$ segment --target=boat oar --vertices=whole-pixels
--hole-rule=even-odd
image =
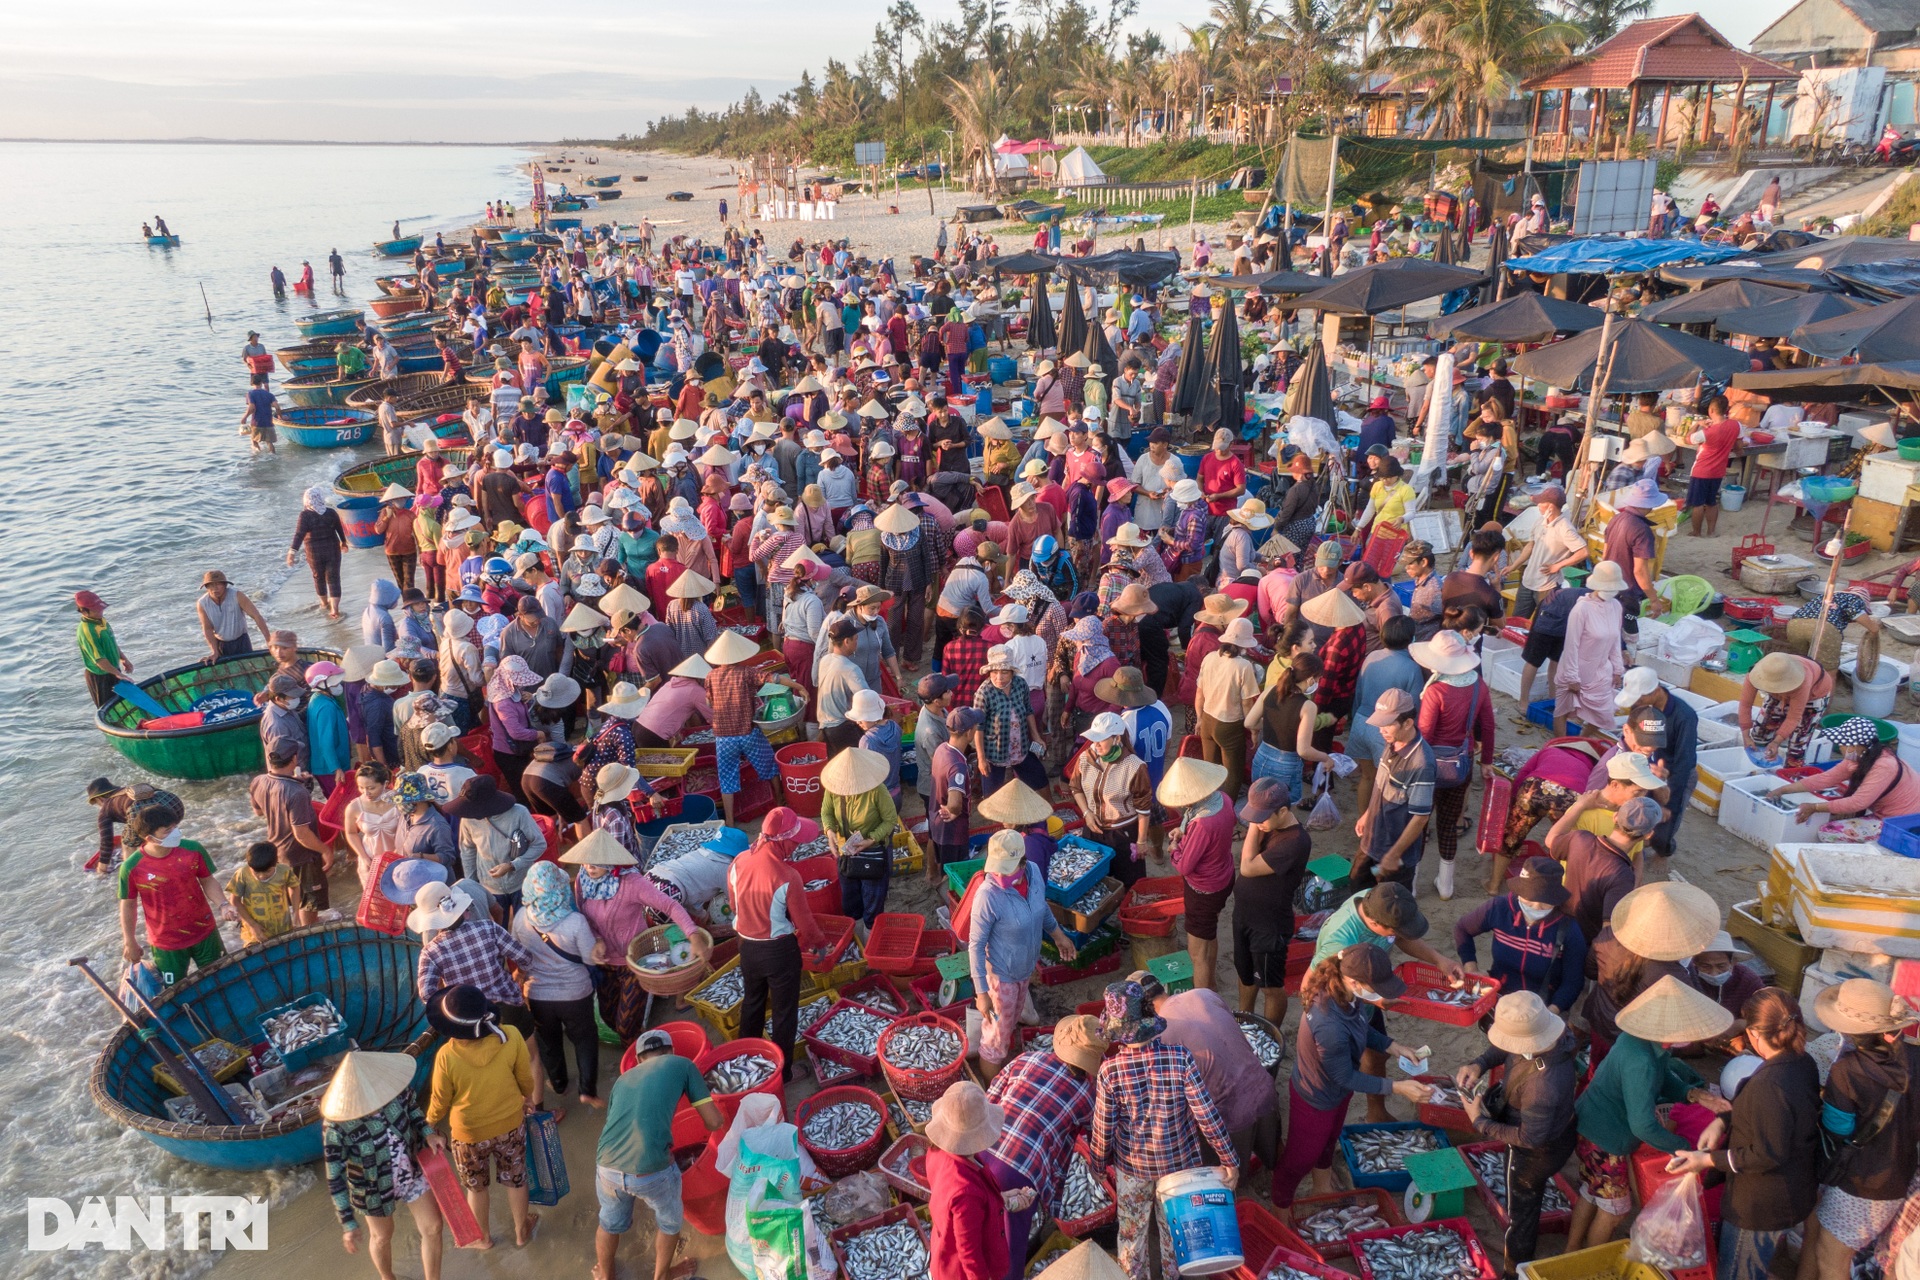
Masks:
[[[252,1123],[235,1105],[232,1098],[211,1077],[192,1052],[176,1053],[166,1041],[178,1041],[171,1030],[152,1010],[142,994],[134,989],[135,999],[145,1006],[155,1025],[144,1028],[129,1009],[91,968],[84,956],[68,960],[69,965],[78,968],[114,1009],[142,1043],[148,1047],[161,1064],[183,1088],[210,1124],[221,1118],[233,1126]]]

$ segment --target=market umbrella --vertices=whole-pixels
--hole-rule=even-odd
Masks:
[[[1203,321],[1208,305],[1204,298],[1189,298],[1188,319],[1175,385],[1166,410],[1170,413],[1190,414],[1199,398],[1204,360]]]
[[[1920,360],[1825,366],[1786,370],[1742,373],[1735,377],[1734,385],[1740,389],[1766,393],[1775,401],[1815,402],[1858,401],[1863,389],[1883,389],[1911,393],[1920,392]]]
[[[1050,255],[1031,252],[1023,252],[981,260],[976,265],[976,270],[1019,275],[1047,273],[1055,266],[1055,259]]]
[[[1104,324],[1099,322],[1088,323],[1086,338],[1080,349],[1089,361],[1089,368],[1096,364],[1104,370],[1109,380],[1109,388],[1118,375],[1118,359],[1107,337]]]
[[[1279,304],[1284,308],[1293,310],[1310,309],[1325,313],[1374,315],[1480,283],[1484,278],[1478,271],[1417,258],[1398,258],[1360,268],[1316,291]]]
[[[1794,345],[1815,355],[1834,359],[1856,353],[1862,362],[1889,362],[1920,358],[1920,294],[1885,303],[1804,326],[1791,334]]]
[[[1192,413],[1192,423],[1200,428],[1227,428],[1238,438],[1244,418],[1245,394],[1243,366],[1235,309],[1229,305],[1220,307],[1214,320],[1199,378],[1198,394]]]
[[[1754,262],[1768,268],[1797,267],[1819,270],[1891,260],[1920,258],[1920,243],[1901,238],[1857,236],[1844,236],[1754,258]]]
[[[1826,271],[1823,277],[1851,289],[1872,301],[1890,301],[1920,293],[1920,260],[1910,259],[1837,266]]]
[[[1086,341],[1086,321],[1078,280],[1071,271],[1063,270],[1066,286],[1066,299],[1059,326],[1057,349],[1064,353],[1080,350]]]
[[[1232,290],[1256,290],[1266,296],[1291,296],[1314,291],[1325,284],[1323,277],[1287,270],[1272,271],[1213,278],[1208,281],[1210,287]]]
[[[1726,280],[1748,280],[1790,289],[1809,290],[1833,290],[1834,283],[1822,272],[1806,268],[1792,267],[1771,268],[1761,265],[1759,259],[1740,259],[1701,265],[1665,266],[1657,272],[1659,279],[1670,284],[1695,286]]]
[[[1550,341],[1556,334],[1580,332],[1603,325],[1605,316],[1600,309],[1587,305],[1551,298],[1530,291],[1516,294],[1500,301],[1437,318],[1428,325],[1429,338],[1451,337],[1502,343],[1536,343]]]
[[[1717,324],[1723,313],[1789,299],[1798,295],[1792,290],[1744,279],[1733,279],[1714,284],[1694,292],[1677,295],[1642,308],[1638,319],[1663,324]]]
[[[1337,423],[1328,369],[1323,347],[1316,338],[1309,348],[1300,367],[1289,380],[1282,405],[1288,417],[1303,416],[1317,418],[1331,426]]]
[[[1853,313],[1873,305],[1868,301],[1835,293],[1808,292],[1795,294],[1787,298],[1729,311],[1715,321],[1716,327],[1725,333],[1768,338],[1786,338],[1800,328],[1824,320]]]
[[[1482,305],[1498,301],[1503,280],[1503,265],[1508,255],[1509,244],[1506,224],[1501,221],[1496,221],[1489,234],[1487,259],[1483,269],[1489,277],[1488,282],[1481,287],[1480,294]]]
[[[1747,353],[1640,319],[1621,318],[1611,326],[1607,356],[1602,359],[1602,329],[1592,329],[1577,336],[1524,353],[1515,359],[1513,368],[1522,375],[1563,389],[1592,385],[1599,365],[1606,373],[1605,393],[1613,395],[1684,387],[1700,380],[1723,381],[1751,367]]]
[[[1283,226],[1278,235],[1278,250],[1276,266],[1279,272],[1294,273],[1294,265],[1290,240],[1289,229]]]
[[[1048,292],[1051,273],[1043,271],[1035,275],[1033,282],[1033,303],[1029,319],[1028,344],[1035,351],[1043,351],[1057,347],[1057,330]]]
[[[1437,235],[1432,260],[1435,264],[1454,265],[1459,261],[1454,237],[1451,227],[1442,224]]]

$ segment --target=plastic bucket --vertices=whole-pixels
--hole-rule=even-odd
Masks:
[[[1198,480],[1201,462],[1210,450],[1203,448],[1188,447],[1176,450],[1176,454],[1186,472],[1187,478]]]
[[[990,417],[993,413],[993,398],[991,386],[980,390],[976,396],[976,412],[984,417]]]
[[[336,504],[349,545],[357,549],[369,549],[384,545],[384,537],[374,530],[381,504],[377,494],[338,497]]]
[[[666,1031],[672,1040],[674,1054],[695,1061],[712,1046],[706,1030],[697,1024],[687,1021],[669,1021],[661,1024],[655,1029]],[[634,1045],[629,1044],[619,1062],[619,1070],[623,1074],[634,1066],[637,1061]]]
[[[1132,432],[1129,438],[1129,455],[1137,459],[1149,449],[1151,429],[1139,429]]]
[[[1878,668],[1872,681],[1865,680],[1856,672],[1852,679],[1852,693],[1853,707],[1856,714],[1877,719],[1887,719],[1892,715],[1900,677],[1897,668],[1883,662]]]
[[[1181,1275],[1209,1275],[1232,1270],[1243,1264],[1241,1239],[1233,1191],[1226,1186],[1217,1168],[1196,1168],[1168,1175],[1157,1181],[1156,1190],[1173,1243],[1176,1264]]]
[[[1740,510],[1744,502],[1747,491],[1744,486],[1733,484],[1727,484],[1722,487],[1719,498],[1719,503],[1722,510],[1729,512],[1736,512]]]
[[[988,365],[989,374],[994,384],[1007,384],[1015,381],[1018,371],[1018,364],[1013,358],[1004,356],[994,356],[989,358]]]
[[[774,752],[784,803],[802,817],[817,818],[821,811],[824,795],[820,779],[828,760],[827,751],[823,743],[800,741],[779,748]]]

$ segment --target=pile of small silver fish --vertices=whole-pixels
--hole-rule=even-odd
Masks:
[[[799,1004],[797,1025],[804,1030],[826,1014],[834,1002],[833,996],[821,995]]]
[[[1796,813],[1799,805],[1792,800],[1777,798],[1773,796],[1763,794],[1759,798],[1762,802],[1779,812],[1786,813]]]
[[[696,998],[722,1011],[738,1007],[744,998],[744,978],[739,969],[735,967],[713,979],[694,994]]]
[[[1374,1203],[1357,1203],[1349,1206],[1322,1209],[1294,1223],[1296,1229],[1309,1243],[1326,1244],[1336,1243],[1357,1232],[1371,1230],[1383,1229],[1392,1225]]]
[[[879,1035],[892,1024],[892,1020],[866,1009],[850,1007],[843,1009],[812,1033],[826,1043],[855,1054],[870,1058],[876,1055]]]
[[[1049,865],[1048,883],[1058,888],[1067,888],[1092,871],[1100,859],[1100,855],[1092,850],[1075,845],[1061,846],[1055,853]]]
[[[1111,1204],[1111,1199],[1103,1183],[1095,1174],[1083,1153],[1076,1149],[1071,1159],[1060,1189],[1050,1209],[1055,1220],[1073,1221],[1085,1218],[1103,1210]]]
[[[825,877],[805,882],[803,888],[809,892],[820,890],[829,887],[833,882]]]
[[[650,972],[665,972],[681,966],[676,965],[670,952],[662,951],[648,954],[640,958],[640,966]]]
[[[1507,1207],[1506,1163],[1503,1150],[1496,1149],[1463,1152],[1483,1183],[1503,1208]],[[1570,1212],[1571,1206],[1557,1184],[1549,1180],[1543,1191],[1541,1209],[1543,1216]]]
[[[743,1054],[715,1064],[704,1073],[709,1089],[718,1094],[735,1094],[747,1092],[771,1079],[778,1071],[778,1065],[773,1060],[757,1054]]]
[[[1481,989],[1470,985],[1460,988],[1432,988],[1407,992],[1410,997],[1426,1002],[1462,1008],[1471,1007],[1483,994]]]
[[[842,954],[840,964],[848,964],[865,958],[861,940],[856,936],[851,941]]]
[[[1463,1238],[1455,1231],[1442,1227],[1434,1227],[1394,1236],[1355,1242],[1354,1246],[1364,1257],[1369,1270],[1380,1280],[1472,1280],[1479,1275],[1472,1253]]]
[[[291,1009],[263,1020],[261,1026],[270,1046],[283,1056],[325,1039],[339,1031],[343,1024],[342,1017],[332,1003],[324,999],[319,1003]]]
[[[861,1074],[859,1069],[821,1058],[816,1057],[813,1064],[816,1081],[824,1087]]]
[[[1301,1271],[1283,1264],[1277,1264],[1266,1273],[1262,1280],[1320,1280],[1310,1273]]]
[[[1122,888],[1121,882],[1111,876],[1105,877],[1073,903],[1069,910],[1085,915],[1090,915],[1103,906],[1110,897]]]
[[[906,1010],[894,994],[886,988],[877,984],[871,988],[865,988],[848,998],[869,1008],[898,1015],[904,1014]]]
[[[713,731],[710,727],[692,731],[681,737],[679,745],[684,746],[690,746],[713,745],[715,740]]]
[[[231,1123],[225,1117],[210,1122],[203,1114],[198,1104],[190,1096],[167,1097],[164,1104],[169,1119],[182,1124],[227,1126]],[[233,1106],[246,1118],[242,1123],[264,1124],[268,1122],[269,1115],[253,1092],[240,1084],[226,1084],[225,1090]]]
[[[913,1123],[923,1127],[929,1121],[931,1113],[931,1102],[922,1101],[915,1099],[899,1099],[898,1104],[910,1118]]]
[[[829,837],[823,833],[807,843],[796,847],[789,855],[788,861],[797,862],[810,857],[828,855],[831,851]]]
[[[1263,1067],[1270,1070],[1279,1063],[1283,1054],[1283,1046],[1257,1024],[1243,1021],[1239,1023],[1240,1030],[1249,1047],[1253,1050]]]
[[[835,1103],[818,1109],[809,1116],[801,1132],[810,1145],[821,1151],[844,1151],[871,1140],[884,1123],[880,1114],[871,1106],[861,1101]]]
[[[889,1037],[885,1052],[885,1060],[894,1067],[930,1071],[948,1066],[961,1056],[964,1046],[961,1037],[950,1030],[935,1026],[907,1025],[897,1030]]]
[[[850,1280],[923,1280],[930,1270],[930,1256],[924,1240],[912,1222],[894,1222],[862,1233],[847,1240],[842,1246],[846,1270]]]
[[[1053,1033],[1045,1032],[1032,1038],[1026,1046],[1029,1051],[1047,1051],[1052,1049],[1054,1038]]]
[[[1359,1167],[1352,1172],[1368,1174],[1404,1171],[1405,1157],[1414,1153],[1440,1149],[1439,1136],[1430,1129],[1416,1128],[1403,1130],[1363,1129],[1350,1132],[1347,1138]]]
[[[715,820],[708,822],[676,825],[663,833],[647,853],[646,867],[668,862],[691,853],[703,846],[723,829],[725,823]]]
[[[886,1102],[889,1121],[899,1133],[904,1134],[910,1131],[912,1126],[910,1117],[899,1101],[889,1097]]]

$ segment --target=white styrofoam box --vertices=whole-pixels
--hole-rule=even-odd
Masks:
[[[1903,858],[1881,849],[1879,857],[1845,852],[1853,846],[1824,846],[1804,852],[1799,859],[1791,905],[1797,929],[1807,944],[1856,951],[1878,951],[1897,958],[1920,958],[1920,936],[1910,904],[1920,900],[1920,860]],[[1886,907],[1838,906],[1812,900],[1807,885],[1813,893],[1863,894],[1886,901]]]
[[[1700,750],[1697,756],[1697,782],[1690,801],[1695,808],[1715,817],[1719,814],[1725,784],[1732,779],[1750,776],[1762,771],[1752,761],[1744,747],[1736,745]]]
[[[1670,695],[1685,703],[1700,715],[1704,715],[1718,705],[1713,699],[1694,692],[1682,685],[1676,686],[1669,684],[1667,688]]]
[[[1861,431],[1870,426],[1884,424],[1889,421],[1884,415],[1869,413],[1843,413],[1838,416],[1836,427],[1839,432],[1856,439]]]
[[[1738,718],[1739,705],[1737,700],[1715,704],[1699,713],[1699,739],[1701,748],[1740,745],[1741,739]]]
[[[1734,835],[1763,849],[1790,842],[1815,842],[1819,829],[1832,819],[1822,812],[1806,822],[1799,822],[1796,812],[1777,808],[1765,798],[1766,793],[1782,784],[1773,774],[1756,774],[1727,781],[1722,788],[1719,823]],[[1783,802],[1797,805],[1803,798],[1786,797]]]
[[[1891,983],[1895,962],[1893,958],[1879,951],[1864,952],[1838,948],[1826,948],[1822,953],[1818,966],[1821,970],[1840,979],[1867,978],[1885,983]]]
[[[1484,652],[1482,656],[1482,669],[1488,684],[1498,693],[1517,700],[1520,696],[1524,670],[1524,660],[1521,652],[1517,646],[1509,646],[1509,651],[1497,652]]]
[[[1844,979],[1821,968],[1819,962],[1805,966],[1799,998],[1802,1020],[1809,1029],[1817,1034],[1826,1034],[1830,1029],[1818,1019],[1814,1007],[1815,997],[1826,988],[1836,985]]]
[[[1920,770],[1920,723],[1901,723],[1896,726],[1899,734],[1896,751],[1899,758],[1911,768]]]
[[[1908,488],[1920,482],[1920,462],[1902,459],[1894,455],[1882,453],[1869,456],[1862,465],[1859,487],[1860,496],[1898,506],[1905,506]]]
[[[1650,649],[1642,648],[1636,652],[1637,664],[1653,669],[1657,673],[1662,683],[1671,688],[1686,688],[1690,681],[1692,673],[1692,665],[1659,656]]]

